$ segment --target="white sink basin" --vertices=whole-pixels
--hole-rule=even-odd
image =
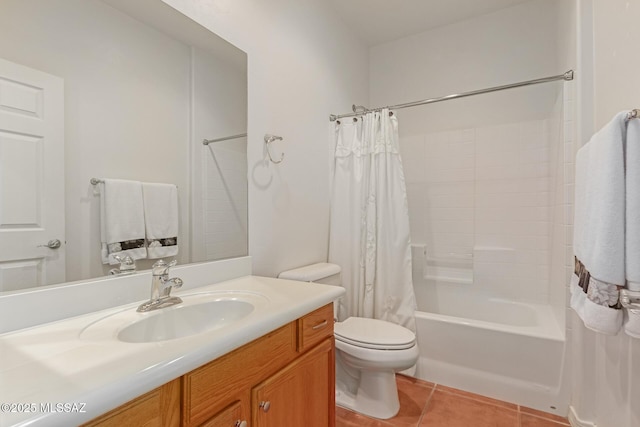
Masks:
[[[228,300],[219,300],[192,305],[180,306],[180,305],[159,310],[151,316],[140,320],[121,330],[117,336],[120,341],[133,343],[163,341],[184,337],[223,327],[250,314],[255,309],[252,304],[244,301]]]
[[[227,327],[247,317],[258,307],[267,303],[268,299],[259,294],[230,292],[224,293],[212,293],[181,296],[183,303],[173,306],[144,313],[137,313],[135,307],[109,315],[85,327],[80,334],[80,338],[86,340],[115,340],[127,343],[147,343],[171,340],[187,337]]]

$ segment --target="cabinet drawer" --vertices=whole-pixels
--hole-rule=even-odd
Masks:
[[[298,320],[298,351],[302,352],[307,350],[324,339],[333,335],[334,322],[333,315],[333,302],[306,315]]]
[[[241,427],[243,421],[247,426],[248,421],[242,408],[242,404],[240,401],[236,401],[210,419],[199,427]]]

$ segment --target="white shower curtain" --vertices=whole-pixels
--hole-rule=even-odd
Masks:
[[[404,176],[399,152],[397,119],[385,109],[378,112],[371,112],[356,121],[350,118],[335,124],[335,154],[333,170],[329,249],[329,262],[342,266],[342,279],[346,292],[340,303],[338,315],[340,321],[352,316],[382,319],[404,326],[415,331],[414,311],[416,307],[411,274],[411,258],[408,209]]]

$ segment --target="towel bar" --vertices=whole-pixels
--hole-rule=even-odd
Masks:
[[[640,292],[632,291],[623,288],[620,292],[620,301],[622,306],[628,309],[640,310]]]

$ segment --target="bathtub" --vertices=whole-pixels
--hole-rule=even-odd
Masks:
[[[421,379],[560,415],[566,416],[568,405],[568,391],[561,385],[568,383],[562,380],[567,370],[564,366],[565,337],[551,306],[511,301],[471,292],[468,285],[430,284],[427,295],[417,289],[418,309],[415,314],[418,341],[420,352],[416,375]]]

